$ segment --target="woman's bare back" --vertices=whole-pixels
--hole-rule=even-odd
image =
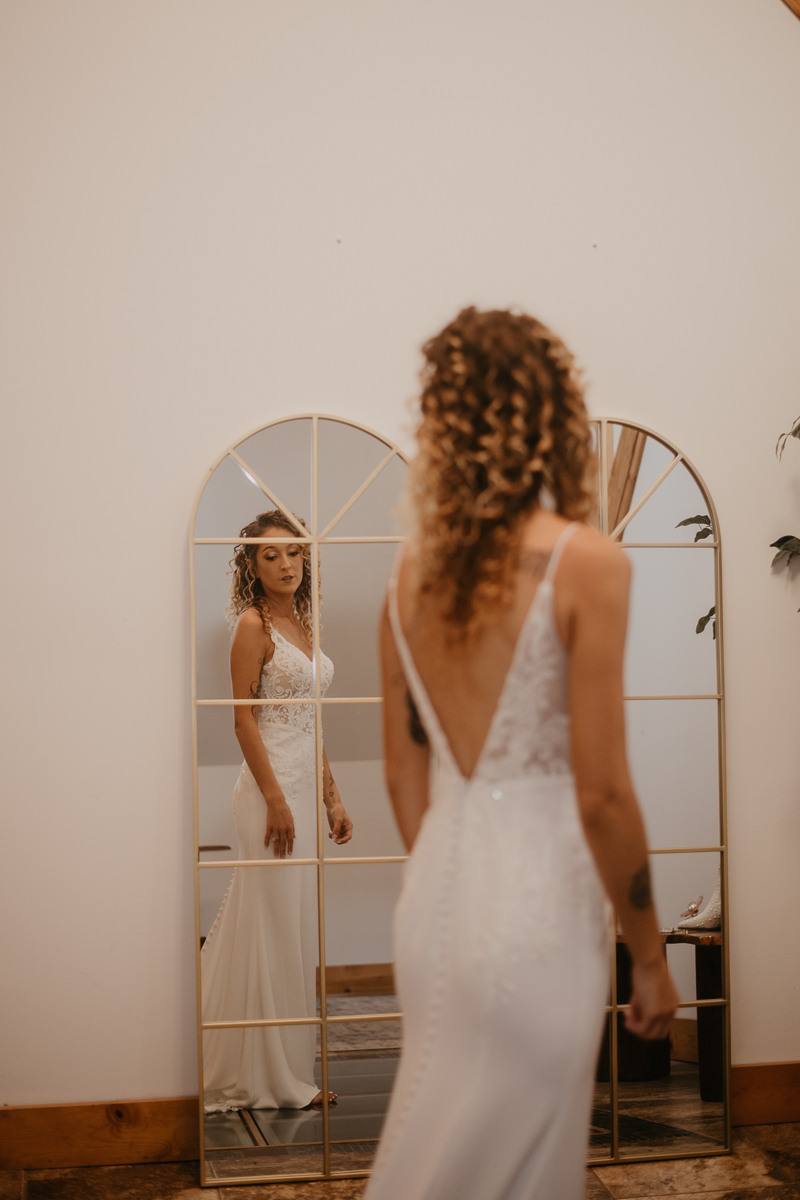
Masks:
[[[551,552],[569,522],[554,514],[538,508],[525,525],[511,606],[497,611],[467,643],[450,640],[448,626],[435,597],[419,595],[413,549],[403,557],[398,583],[398,601],[402,628],[418,671],[460,772],[467,778],[473,774],[487,738],[524,621],[546,571]],[[566,642],[568,620],[564,605],[556,605],[555,617],[559,636]]]

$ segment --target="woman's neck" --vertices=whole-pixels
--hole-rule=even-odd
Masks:
[[[270,595],[267,591],[266,595],[270,610],[273,620],[280,619],[292,620],[294,616],[294,597],[288,597],[283,596],[277,597]]]

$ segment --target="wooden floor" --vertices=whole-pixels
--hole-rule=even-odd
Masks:
[[[587,1171],[586,1200],[649,1200],[660,1197],[682,1200],[800,1200],[800,1124],[749,1126],[734,1131],[734,1153],[731,1157],[695,1159],[600,1167]],[[199,1189],[197,1163],[181,1163],[0,1173],[0,1200],[361,1200],[367,1181],[347,1180],[324,1183],[287,1184]]]

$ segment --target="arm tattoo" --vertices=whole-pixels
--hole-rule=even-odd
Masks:
[[[408,729],[410,737],[417,745],[424,746],[428,746],[428,738],[410,691],[406,690],[406,698],[408,710]]]
[[[652,907],[652,898],[649,863],[645,863],[634,875],[631,881],[628,899],[633,908],[639,911],[644,911]]]
[[[250,690],[248,694],[248,698],[257,700],[260,686],[260,676],[266,659],[263,657],[258,660],[259,672],[259,678],[251,683]],[[251,707],[251,714],[255,719],[258,714],[258,706]]]

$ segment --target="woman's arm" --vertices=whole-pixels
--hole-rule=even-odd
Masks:
[[[390,624],[387,608],[385,604],[381,620],[380,637],[383,701],[383,724],[386,782],[401,837],[408,851],[412,849],[429,803],[429,784],[430,750],[417,718],[416,726],[412,724],[414,711],[411,704],[410,695]]]
[[[326,752],[323,747],[323,797],[326,808],[329,825],[331,830],[330,837],[338,844],[344,844],[352,838],[353,824],[345,810],[340,797],[337,786],[333,778]]]
[[[578,533],[572,554],[565,555],[559,578],[564,585],[556,603],[556,616],[570,653],[569,680],[572,762],[582,823],[601,878],[618,915],[633,961],[633,991],[626,1019],[627,1027],[638,1036],[651,1039],[667,1036],[678,998],[667,969],[652,899],[647,846],[643,822],[632,785],[626,760],[623,695],[623,663],[631,566],[623,553],[589,529]]]
[[[267,811],[265,847],[273,840],[273,854],[282,858],[292,854],[295,833],[292,815],[271,764],[258,727],[259,706],[236,705],[234,709],[235,732],[245,759],[266,801]],[[274,653],[274,644],[266,633],[259,613],[254,609],[248,609],[240,619],[232,645],[230,658],[233,699],[257,698],[262,668]]]

